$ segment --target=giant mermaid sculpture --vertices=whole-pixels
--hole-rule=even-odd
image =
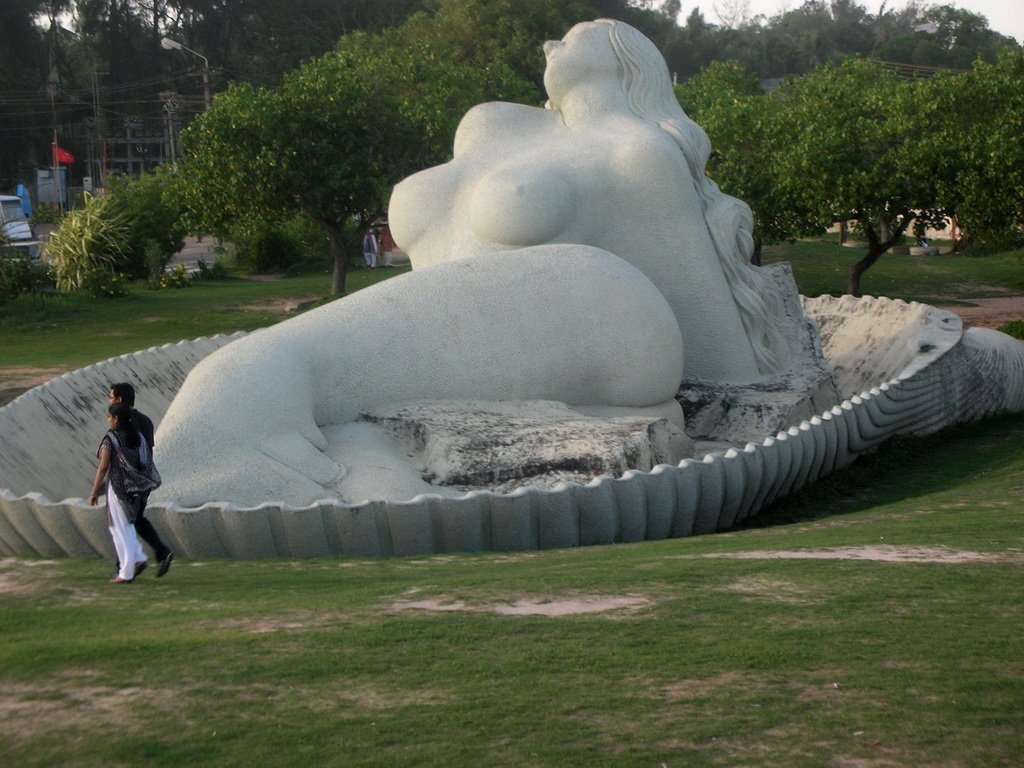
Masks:
[[[453,161],[409,178],[396,187],[389,210],[393,234],[409,254],[416,271],[230,345],[196,366],[159,429],[163,497],[189,503],[226,499],[250,504],[282,498],[299,504],[330,496],[356,500],[344,457],[357,454],[351,442],[369,439],[364,429],[339,433],[337,427],[380,405],[425,398],[561,401],[586,412],[662,414],[682,424],[674,396],[683,377],[746,383],[783,366],[786,352],[756,268],[748,266],[750,215],[743,203],[721,194],[703,172],[710,145],[704,132],[677,107],[664,59],[642,34],[620,22],[601,21],[576,25],[562,41],[546,43],[549,110],[504,103],[481,104],[466,115],[457,131]],[[389,498],[392,492],[378,484],[374,491]]]
[[[702,459],[664,460],[652,469],[506,493],[437,490],[411,469],[404,453],[363,416],[414,401],[485,402],[541,407],[540,400],[607,418],[627,415],[682,426],[676,390],[685,379],[684,400],[694,391],[741,390],[758,406],[779,400],[770,383],[798,368],[792,340],[795,297],[780,294],[778,276],[749,267],[750,217],[745,205],[720,193],[704,175],[708,138],[676,107],[664,62],[644,36],[617,21],[581,24],[546,48],[549,109],[486,103],[468,112],[458,130],[453,161],[409,178],[395,189],[389,216],[416,270],[242,339],[200,339],[107,360],[50,381],[0,409],[0,554],[111,554],[103,517],[76,495],[93,473],[95,430],[106,405],[94,395],[118,379],[143,381],[141,408],[162,421],[155,452],[166,483],[148,509],[181,555],[242,557],[409,554],[457,550],[522,549],[644,540],[723,530],[897,434],[920,434],[999,412],[1024,410],[1024,346],[999,332],[968,329],[951,313],[888,299],[820,298],[803,305],[821,326],[820,347],[833,367],[841,404],[828,404],[744,439],[713,445]]]

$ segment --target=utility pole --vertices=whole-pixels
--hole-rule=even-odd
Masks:
[[[179,106],[178,95],[176,92],[165,92],[159,93],[160,97],[163,102],[163,108],[166,114],[166,132],[168,152],[168,157],[173,167],[177,168],[177,135],[175,119],[175,113]]]
[[[209,110],[211,101],[209,71],[209,61],[205,56],[175,40],[164,36],[161,40],[161,47],[167,50],[183,50],[196,56],[202,60],[203,64],[202,76],[203,80],[204,98],[205,109]]]
[[[94,69],[92,73],[93,108],[93,119],[95,135],[95,139],[101,149],[95,156],[96,168],[96,177],[99,189],[105,194],[107,187],[106,168],[103,160],[105,156],[105,145],[106,123],[101,112],[98,82],[99,74],[107,75],[109,73],[100,73]],[[92,161],[90,161],[90,171],[92,168]]]

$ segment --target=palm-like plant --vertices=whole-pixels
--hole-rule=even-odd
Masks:
[[[83,207],[72,211],[64,218],[59,229],[52,234],[45,248],[46,255],[52,266],[58,290],[62,292],[76,292],[88,287],[98,275],[108,276],[117,272],[117,267],[124,259],[128,233],[128,224],[125,215],[113,206],[110,198],[95,196],[85,193]]]

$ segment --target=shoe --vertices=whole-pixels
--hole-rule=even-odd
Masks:
[[[148,561],[142,561],[135,564],[134,577],[138,577],[148,566]]]
[[[110,579],[110,583],[117,584],[128,584],[132,583],[132,580],[127,580],[122,578],[118,576],[114,576],[116,577]]]
[[[168,572],[175,557],[174,552],[168,552],[168,554],[160,561],[156,577],[159,578],[163,576]]]

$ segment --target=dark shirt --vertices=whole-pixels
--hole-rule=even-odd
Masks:
[[[153,477],[154,471],[148,449],[143,456],[143,443],[139,442],[135,448],[129,447],[126,433],[117,433],[111,430],[106,433],[100,445],[97,456],[105,446],[112,453],[108,469],[108,480],[109,486],[125,508],[129,522],[133,522],[140,509],[138,500],[144,504],[150,492],[160,484]]]
[[[132,421],[136,428],[142,436],[150,450],[150,457],[152,457],[152,452],[154,445],[154,426],[152,421],[149,417],[137,410],[133,409],[132,414]]]

